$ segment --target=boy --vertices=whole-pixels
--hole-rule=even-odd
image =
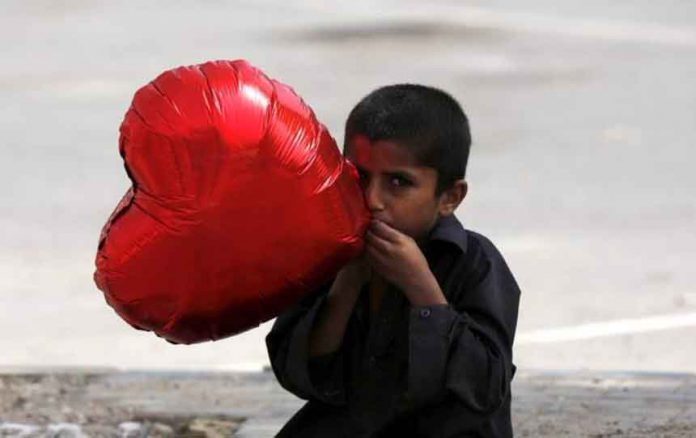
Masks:
[[[510,413],[510,383],[516,369],[511,360],[520,291],[502,256],[485,236],[464,229],[453,213],[467,194],[465,171],[471,142],[467,118],[457,102],[441,90],[419,85],[405,84],[384,87],[371,92],[351,112],[345,126],[344,154],[356,166],[372,221],[365,237],[365,252],[342,269],[334,279],[278,317],[265,340],[273,370],[282,387],[308,401],[288,422],[277,436],[304,437],[512,437]]]

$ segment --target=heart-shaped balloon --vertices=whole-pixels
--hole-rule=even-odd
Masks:
[[[250,329],[276,316],[335,275],[336,271],[363,248],[362,238],[369,220],[355,167],[343,159],[332,137],[307,105],[289,87],[271,79],[244,60],[211,62],[167,71],[137,91],[120,127],[119,151],[132,185],[104,225],[99,241],[94,279],[109,303],[123,319],[136,328],[151,331],[173,343],[192,343],[223,338]]]

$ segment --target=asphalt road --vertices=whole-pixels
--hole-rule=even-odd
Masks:
[[[341,142],[343,121],[354,103],[376,86],[405,81],[438,85],[458,98],[470,117],[474,141],[468,172],[471,193],[457,213],[465,225],[490,237],[505,256],[523,291],[515,355],[519,368],[696,371],[696,289],[696,220],[696,149],[696,81],[696,4],[678,1],[664,2],[535,1],[429,2],[427,9],[419,2],[361,1],[329,7],[318,1],[175,2],[155,1],[135,6],[127,2],[55,1],[4,1],[0,7],[0,38],[4,41],[0,63],[0,187],[0,365],[75,365],[187,369],[258,369],[267,362],[263,339],[272,322],[225,341],[194,346],[172,346],[151,334],[134,331],[111,311],[92,282],[97,239],[102,225],[129,184],[117,151],[117,129],[134,91],[165,69],[208,60],[246,58],[275,78],[293,86]]]

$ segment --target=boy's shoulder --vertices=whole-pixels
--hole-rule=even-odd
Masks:
[[[468,241],[474,241],[482,250],[489,258],[504,260],[504,258],[502,254],[496,245],[492,241],[489,237],[480,232],[469,229],[465,229],[468,237]]]
[[[483,282],[487,278],[498,284],[508,284],[513,291],[520,291],[513,275],[502,253],[489,237],[478,231],[464,227],[460,221],[453,215],[439,219],[430,236],[430,241],[445,242],[440,245],[434,245],[434,251],[432,255],[439,259],[444,253],[448,254],[450,275],[465,279],[461,281],[469,286]]]
[[[439,241],[448,243],[450,247],[458,249],[462,255],[470,255],[478,251],[482,251],[487,258],[503,258],[502,254],[490,239],[482,233],[465,227],[455,215],[450,215],[439,219],[430,234],[430,241]]]

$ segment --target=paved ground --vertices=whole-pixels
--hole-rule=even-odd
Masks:
[[[214,59],[245,58],[296,89],[341,142],[343,122],[353,104],[375,86],[402,81],[422,82],[445,88],[460,100],[471,117],[474,141],[468,172],[470,193],[457,214],[466,226],[488,235],[504,253],[523,290],[515,356],[521,368],[668,371],[696,372],[696,349],[681,346],[696,335],[696,228],[696,174],[693,170],[696,139],[696,2],[681,1],[515,0],[458,1],[364,0],[341,2],[260,0],[191,2],[155,0],[134,7],[131,3],[75,0],[8,0],[0,2],[0,38],[6,42],[0,62],[0,188],[0,365],[57,365],[192,369],[259,369],[268,362],[263,340],[270,323],[221,342],[182,347],[169,345],[151,334],[136,332],[113,313],[92,281],[97,238],[105,220],[129,185],[118,150],[118,127],[136,89],[167,68]]]
[[[304,402],[280,388],[271,372],[242,373],[124,372],[74,369],[58,370],[6,370],[0,376],[0,436],[25,436],[78,437],[82,434],[99,437],[160,437],[177,436],[200,437],[271,437]],[[578,373],[520,372],[514,383],[513,418],[516,437],[691,437],[696,435],[696,376],[687,374]]]

